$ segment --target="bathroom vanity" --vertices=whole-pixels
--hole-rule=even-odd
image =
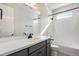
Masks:
[[[51,49],[50,49],[50,38],[45,38],[45,37],[43,38],[36,39],[35,40],[34,39],[33,40],[31,39],[31,40],[28,40],[28,41],[24,39],[23,40],[21,39],[19,40],[19,43],[18,40],[16,40],[16,43],[15,40],[14,41],[16,44],[15,46],[14,43],[13,44],[11,43],[11,45],[7,47],[9,49],[8,51],[5,49],[6,50],[5,53],[1,54],[0,55],[3,55],[4,56],[6,55],[6,56],[50,56],[51,53],[50,52],[51,52]],[[19,44],[19,47],[18,47]],[[11,47],[12,47],[12,50]],[[13,45],[11,46],[11,45]],[[12,46],[14,46],[12,47]],[[9,43],[10,44],[10,43]],[[21,44],[22,44],[22,45]],[[21,46],[20,45],[21,45]],[[13,48],[14,47],[14,48]],[[10,49],[9,48],[10,48]]]
[[[44,56],[48,55],[49,57],[50,53],[50,40],[46,40],[42,42],[41,42],[29,47],[16,52],[9,55],[7,56]]]

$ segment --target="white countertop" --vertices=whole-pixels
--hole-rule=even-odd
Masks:
[[[27,48],[38,43],[43,41],[47,39],[48,38],[50,37],[45,36],[41,36],[37,38],[28,39],[22,36],[18,36],[20,37],[12,37],[0,38],[0,56],[5,56],[10,54],[16,52],[25,48]]]

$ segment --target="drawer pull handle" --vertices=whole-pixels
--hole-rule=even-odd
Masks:
[[[40,51],[36,54],[38,55],[42,52]]]

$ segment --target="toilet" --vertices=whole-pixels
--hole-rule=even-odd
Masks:
[[[51,55],[56,56],[58,55],[58,50],[59,46],[55,44],[51,44]]]

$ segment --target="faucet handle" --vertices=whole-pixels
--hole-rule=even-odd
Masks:
[[[22,34],[27,35],[25,32]]]

